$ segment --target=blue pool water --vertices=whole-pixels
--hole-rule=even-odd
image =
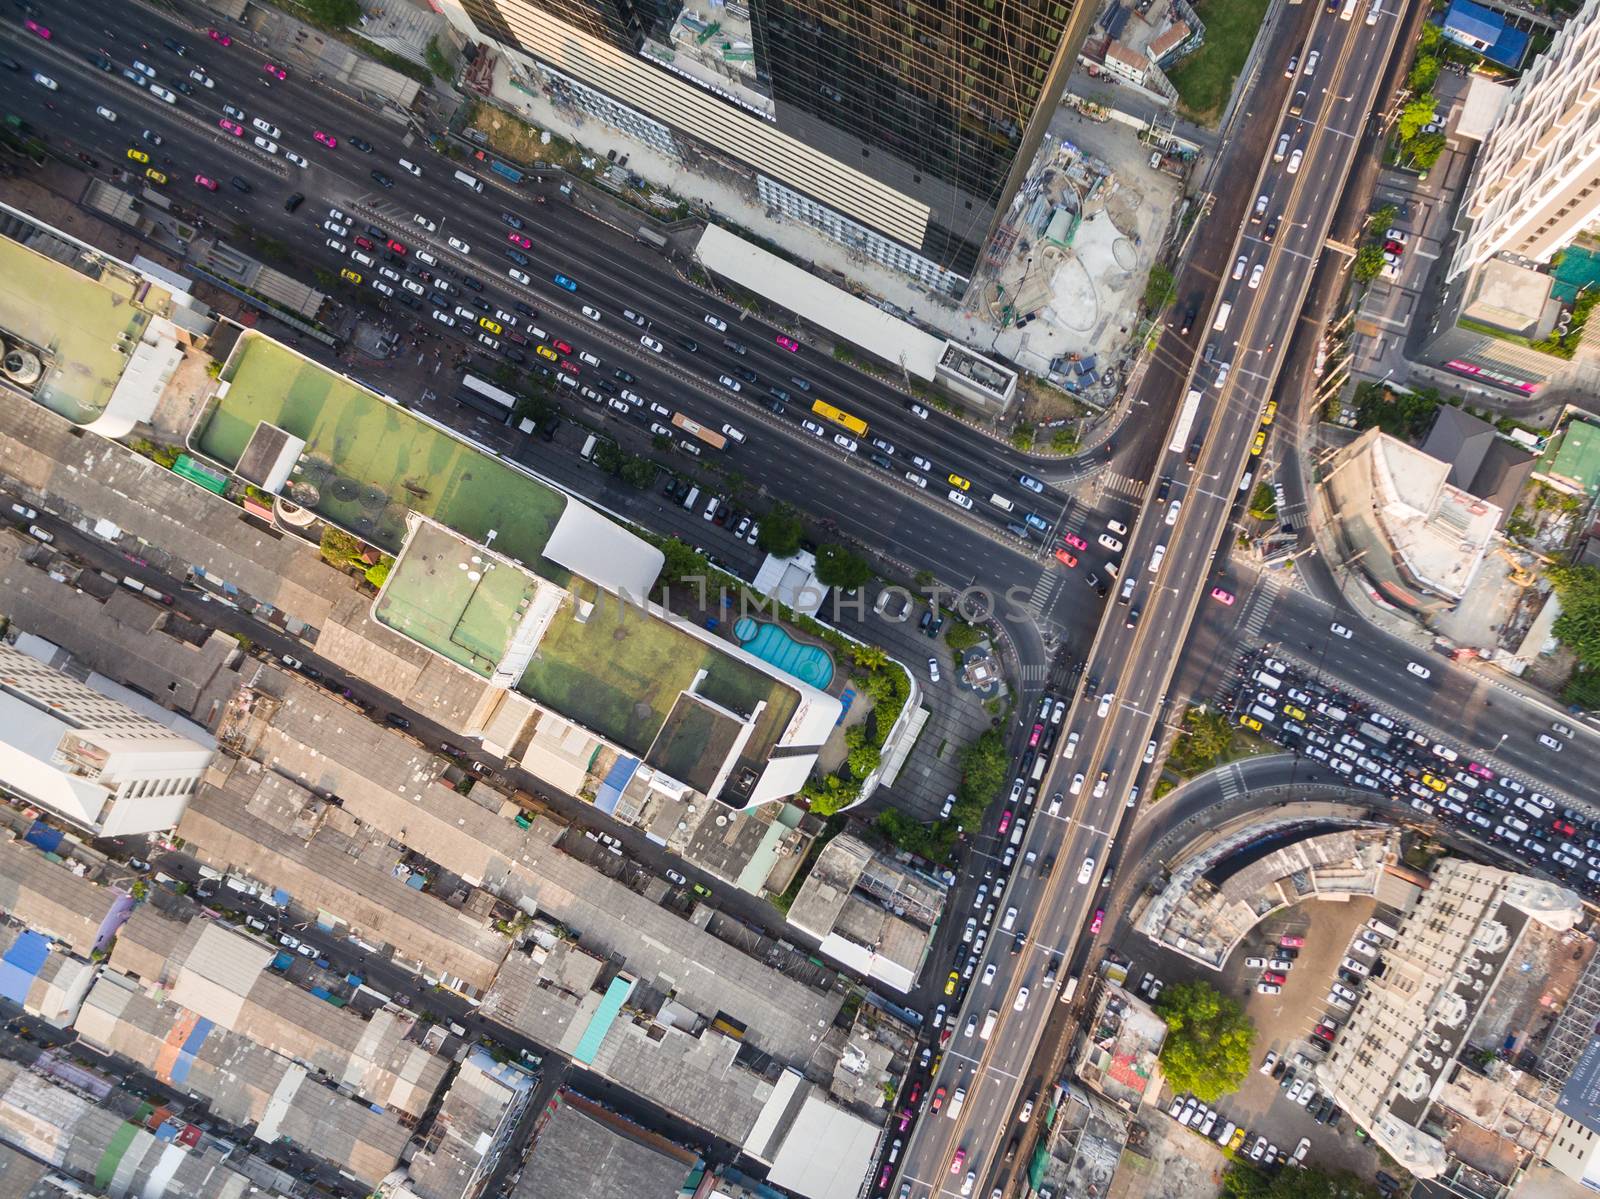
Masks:
[[[830,655],[821,648],[797,642],[779,626],[743,617],[735,625],[734,632],[745,650],[804,682],[824,690],[833,678],[834,668]]]

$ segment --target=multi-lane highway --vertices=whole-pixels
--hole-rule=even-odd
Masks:
[[[531,370],[544,361],[504,339],[499,354],[476,343],[477,329],[448,330],[430,319],[434,304],[397,288],[392,300],[370,287],[380,266],[422,283],[416,248],[438,256],[438,276],[456,284],[451,307],[481,298],[508,312],[518,300],[540,313],[530,323],[604,363],[583,379],[611,383],[619,368],[637,377],[634,392],[713,427],[734,423],[748,439],[716,463],[759,483],[768,500],[787,499],[895,559],[953,585],[1048,594],[1042,613],[1062,636],[1088,627],[1100,598],[1050,557],[1050,537],[1019,538],[1011,528],[1031,511],[1053,528],[1072,513],[1062,486],[1105,458],[1074,464],[1028,458],[936,411],[914,414],[911,398],[806,345],[791,353],[775,340],[780,333],[684,280],[670,263],[626,234],[578,211],[549,181],[513,188],[486,171],[481,195],[454,181],[455,162],[429,151],[410,126],[350,103],[291,68],[281,81],[263,70],[264,56],[240,38],[231,45],[145,9],[134,34],[116,4],[69,0],[42,17],[53,36],[43,40],[12,21],[0,30],[0,51],[21,67],[8,77],[7,105],[66,152],[94,160],[102,178],[118,169],[130,189],[146,185],[186,212],[202,214],[224,239],[237,227],[290,249],[292,272],[355,270],[363,283],[335,288],[335,299],[412,319],[449,351],[474,353],[485,377],[507,349],[520,352]],[[821,439],[801,428],[819,397],[869,422],[853,453],[834,445],[832,425]],[[592,424],[607,425],[648,453],[650,411],[625,418],[598,404],[563,395]],[[330,249],[322,224],[334,206],[353,218],[343,253]],[[371,269],[350,258],[355,235],[375,241]],[[505,211],[525,221],[526,249],[509,242]],[[969,511],[949,500],[951,474],[968,482]],[[408,253],[385,255],[369,224],[406,245]],[[124,76],[152,73],[145,81],[175,94],[171,104]],[[710,462],[673,454],[679,468],[704,473]],[[1036,493],[1018,481],[1025,472],[1045,483]],[[147,168],[168,176],[164,185],[142,179]],[[1015,504],[1009,512],[987,501],[996,493]],[[625,308],[647,320],[643,329],[622,318]],[[468,275],[483,283],[485,291],[461,290]],[[335,148],[313,140],[319,130],[339,140]],[[741,383],[737,394],[716,382],[724,375]],[[556,285],[557,273],[576,282],[576,293]],[[218,183],[215,193],[195,184],[197,174]],[[292,193],[307,197],[292,213],[285,209]],[[640,345],[641,334],[660,342],[660,353]],[[403,158],[422,168],[420,178],[399,165]],[[33,81],[35,71],[56,83],[54,90]],[[601,313],[599,322],[584,319],[584,305]],[[889,458],[889,470],[872,463],[874,453]],[[726,331],[704,323],[707,314],[726,324]],[[1117,451],[1139,450],[1131,436]]]
[[[1072,757],[1060,756],[1043,791],[1069,793],[1060,815],[1038,814],[1027,843],[1060,863],[1048,881],[1014,884],[1018,926],[1030,929],[1027,947],[1013,957],[1006,936],[995,936],[981,970],[996,966],[992,982],[975,986],[960,1017],[938,1083],[967,1091],[957,1117],[924,1119],[906,1151],[899,1192],[912,1197],[1005,1190],[1012,1172],[1005,1153],[1052,996],[1040,986],[1045,963],[1056,953],[1069,954],[1099,901],[1102,876],[1175,666],[1196,610],[1216,585],[1214,565],[1258,428],[1280,351],[1301,300],[1397,27],[1391,15],[1364,22],[1364,9],[1350,22],[1321,10],[1310,15],[1313,30],[1301,45],[1304,23],[1289,26],[1269,53],[1281,64],[1293,52],[1302,63],[1282,87],[1262,86],[1254,104],[1271,107],[1280,123],[1267,132],[1271,149],[1286,134],[1282,155],[1256,152],[1254,180],[1243,200],[1242,222],[1200,336],[1206,348],[1177,382],[1181,394],[1198,390],[1192,421],[1180,414],[1157,470],[1162,480],[1120,554],[1119,596],[1100,626],[1067,726],[1080,737]],[[982,1021],[991,1009],[997,1015],[987,1040],[963,1034],[974,1013]],[[1171,388],[1175,380],[1167,375],[1146,385]],[[1080,772],[1085,780],[1074,797],[1071,785]]]

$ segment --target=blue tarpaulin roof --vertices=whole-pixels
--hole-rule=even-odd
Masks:
[[[619,976],[614,977],[605,995],[592,1016],[573,1055],[575,1059],[586,1065],[592,1065],[605,1036],[631,991],[633,984],[629,979]]]
[[[30,930],[22,933],[0,961],[0,996],[20,1005],[26,1001],[29,989],[48,958],[50,943],[48,938]]]
[[[63,839],[63,833],[36,819],[33,824],[25,835],[25,840],[41,849],[47,853],[53,853],[57,850]]]
[[[597,791],[595,806],[608,814],[614,814],[622,793],[640,765],[638,760],[623,756],[615,762]]]

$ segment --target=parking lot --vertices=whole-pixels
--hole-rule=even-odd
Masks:
[[[1380,1163],[1371,1143],[1357,1135],[1354,1125],[1315,1092],[1311,1072],[1323,1055],[1312,1043],[1311,1032],[1327,1012],[1342,1015],[1326,1001],[1332,984],[1347,985],[1335,976],[1351,942],[1379,908],[1371,898],[1358,897],[1346,902],[1309,901],[1275,914],[1257,926],[1234,951],[1220,976],[1173,954],[1130,971],[1129,986],[1135,986],[1147,969],[1156,969],[1166,985],[1199,978],[1240,1001],[1257,1030],[1253,1067],[1237,1091],[1218,1100],[1211,1135],[1216,1138],[1230,1122],[1237,1126],[1238,1155],[1250,1158],[1259,1138],[1264,1138],[1257,1162],[1264,1162],[1272,1146],[1280,1159],[1292,1156],[1302,1138],[1309,1140],[1305,1161],[1320,1166],[1353,1170],[1361,1177],[1372,1178]],[[1265,995],[1258,990],[1265,967],[1245,965],[1247,960],[1272,960],[1285,950],[1278,942],[1285,936],[1303,938],[1305,945],[1292,949],[1281,992]],[[1284,1067],[1275,1078],[1259,1069],[1270,1052]],[[1162,1110],[1170,1113],[1175,1097],[1169,1089],[1160,1100]],[[1292,1100],[1296,1080],[1306,1081]],[[1320,1123],[1312,1113],[1323,1112]]]

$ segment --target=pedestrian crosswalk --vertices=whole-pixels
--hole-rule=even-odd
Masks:
[[[1105,471],[1096,479],[1100,492],[1110,492],[1136,500],[1141,500],[1147,487],[1147,481],[1133,478],[1110,471]]]
[[[1250,594],[1242,622],[1246,640],[1253,641],[1260,640],[1282,587],[1281,577],[1273,572],[1262,577],[1259,586]]]
[[[1239,767],[1235,764],[1230,764],[1220,773],[1219,786],[1222,792],[1224,802],[1230,802],[1244,792],[1239,775]]]
[[[1060,573],[1052,568],[1042,571],[1032,591],[1027,605],[1036,617],[1042,615],[1047,608],[1062,580]]]

